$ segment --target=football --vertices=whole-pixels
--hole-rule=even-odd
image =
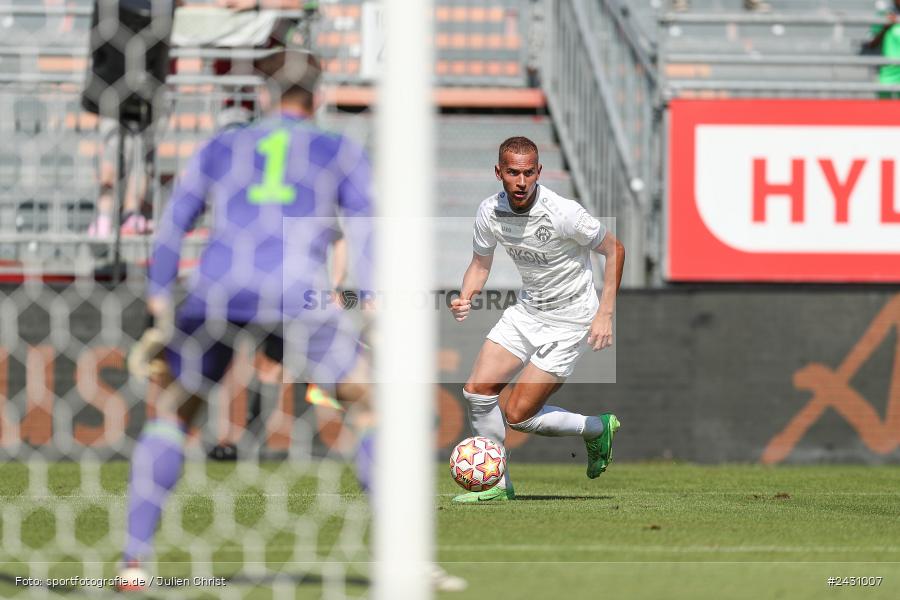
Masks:
[[[483,491],[491,488],[498,483],[505,473],[506,459],[505,452],[502,446],[487,437],[472,437],[459,442],[453,450],[450,459],[450,472],[455,482],[468,491]]]
[[[120,592],[132,592],[145,590],[149,587],[150,581],[150,576],[140,567],[129,566],[122,570],[114,580],[116,590]]]

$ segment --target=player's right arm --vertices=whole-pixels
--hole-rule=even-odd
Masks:
[[[148,275],[147,311],[152,316],[152,324],[130,350],[127,359],[127,368],[132,375],[143,378],[162,373],[158,358],[174,334],[174,304],[171,297],[171,287],[177,276],[183,239],[205,207],[209,181],[204,169],[208,145],[204,146],[192,159],[181,176],[158,223]]]
[[[460,296],[452,300],[450,309],[456,321],[462,321],[467,317],[471,306],[471,298],[481,291],[488,278],[492,264],[494,251],[497,241],[489,225],[491,209],[489,199],[480,205],[475,219],[473,235],[473,257],[464,275]]]
[[[468,315],[471,305],[471,298],[482,290],[489,276],[493,259],[493,254],[483,255],[473,252],[473,257],[464,275],[461,292],[459,297],[452,299],[450,308],[456,321],[463,321]]]
[[[148,311],[157,318],[172,314],[171,287],[177,277],[183,240],[205,207],[210,181],[206,166],[210,145],[204,145],[194,156],[184,170],[178,181],[158,223],[148,275]]]

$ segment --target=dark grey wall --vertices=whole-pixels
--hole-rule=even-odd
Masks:
[[[584,358],[577,382],[565,385],[552,402],[583,413],[616,412],[623,424],[616,441],[617,460],[672,458],[703,462],[743,461],[785,462],[898,462],[900,433],[900,295],[890,289],[821,287],[773,287],[676,288],[663,291],[624,291],[619,299],[616,348]],[[98,411],[85,407],[73,385],[74,357],[81,351],[78,340],[128,347],[129,339],[121,331],[137,337],[143,325],[141,302],[125,298],[112,301],[96,291],[90,303],[69,302],[71,340],[57,335],[64,322],[56,320],[53,337],[49,312],[32,305],[18,316],[16,336],[8,330],[12,303],[0,304],[6,317],[0,321],[0,349],[8,353],[5,372],[0,368],[0,394],[23,415],[26,401],[25,344],[65,345],[53,364],[53,387],[58,402],[73,406],[75,421],[95,425],[102,421]],[[500,316],[502,305],[474,311],[470,320],[459,326],[441,308],[442,382],[440,436],[445,448],[467,434],[463,424],[462,385],[487,331]],[[574,439],[520,439],[510,440],[515,461],[583,461],[583,445]],[[105,368],[100,378],[132,403],[130,432],[135,433],[143,417],[142,399],[133,396],[120,369]],[[105,306],[106,325],[101,334],[101,313],[96,306]],[[13,288],[0,288],[1,303]],[[24,306],[23,296],[18,294],[15,306]],[[612,380],[616,383],[585,383]]]

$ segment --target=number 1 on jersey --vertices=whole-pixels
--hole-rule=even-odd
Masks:
[[[285,175],[290,136],[287,130],[279,129],[261,139],[257,145],[257,151],[265,157],[262,183],[251,185],[248,190],[248,198],[251,203],[258,204],[290,204],[295,200],[296,190],[291,186],[285,184]]]

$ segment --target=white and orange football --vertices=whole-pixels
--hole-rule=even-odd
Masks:
[[[491,488],[498,483],[505,473],[506,461],[505,451],[501,445],[486,437],[471,437],[462,441],[453,449],[450,459],[450,472],[455,482],[468,491],[483,491]]]

